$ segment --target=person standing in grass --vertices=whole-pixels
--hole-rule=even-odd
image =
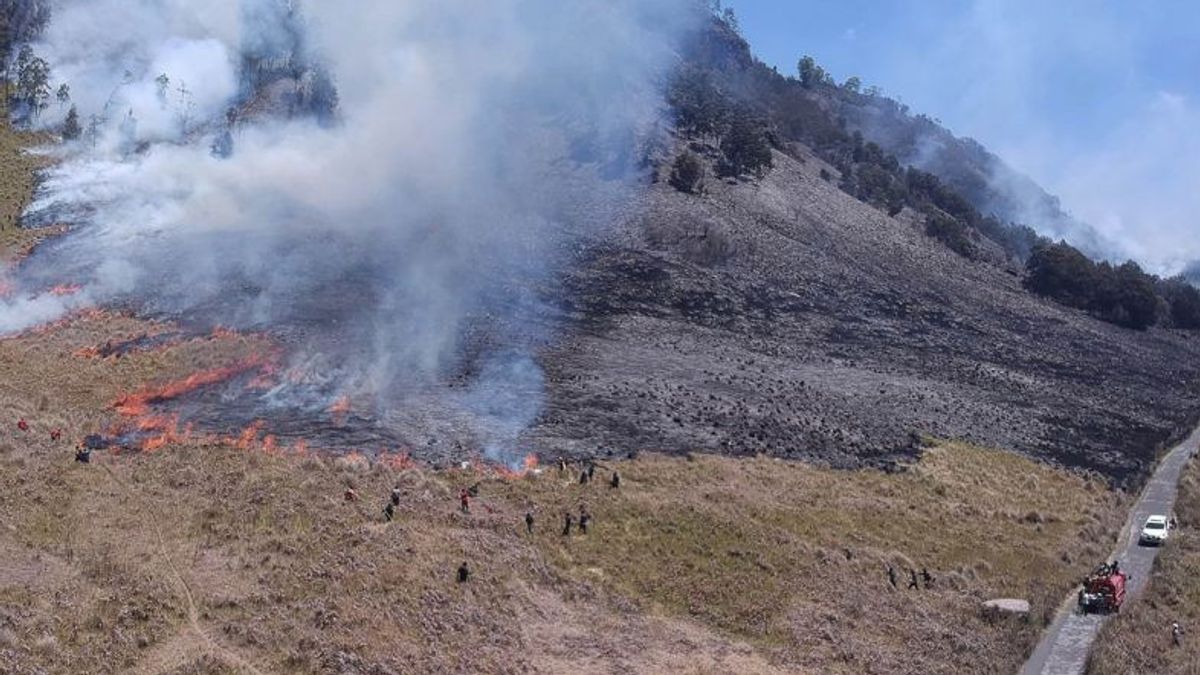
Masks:
[[[887,569],[887,573],[890,584],[893,589],[897,589],[897,578],[895,570],[890,564]]]
[[[1183,631],[1178,622],[1172,622],[1172,639],[1175,647],[1181,647],[1181,640]]]
[[[527,511],[524,518],[528,534],[533,535],[534,517],[532,511]]]
[[[468,580],[470,575],[470,571],[466,561],[464,561],[457,570],[457,579],[458,583],[466,583]]]
[[[574,523],[574,516],[568,512],[564,514],[564,528],[562,532],[562,536],[568,536],[571,534],[571,530]]]
[[[909,589],[919,589],[918,577],[915,569],[910,569],[910,581],[907,587]]]
[[[586,535],[588,531],[588,528],[591,518],[590,514],[582,506],[581,508],[579,518],[579,525],[580,533]]]

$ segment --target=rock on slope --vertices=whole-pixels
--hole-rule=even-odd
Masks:
[[[762,181],[734,182],[708,178],[705,195],[687,195],[658,180],[615,235],[589,245],[565,281],[570,330],[543,358],[550,380],[549,405],[530,436],[542,451],[583,453],[644,448],[672,451],[756,452],[821,460],[837,466],[884,465],[914,452],[922,435],[966,439],[1066,464],[1096,469],[1124,482],[1140,479],[1160,444],[1195,421],[1200,345],[1186,334],[1157,330],[1133,333],[1026,294],[1013,271],[961,258],[924,234],[915,215],[905,211],[892,218],[839,191],[834,169],[800,147],[795,158],[775,153],[776,168]]]

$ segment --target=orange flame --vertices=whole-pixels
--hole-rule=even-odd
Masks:
[[[335,424],[342,424],[351,408],[350,400],[348,396],[343,396],[338,399],[330,406],[329,411]]]
[[[524,458],[520,468],[516,469],[511,469],[506,466],[498,465],[494,466],[494,472],[500,477],[504,479],[517,479],[522,478],[537,472],[539,461],[535,453],[529,453]]]
[[[78,284],[60,284],[52,288],[47,292],[51,295],[58,296],[66,296],[75,294],[82,290],[82,286]]]
[[[174,399],[201,387],[219,383],[246,372],[262,366],[266,362],[260,357],[252,357],[230,366],[197,372],[182,380],[156,387],[146,388],[139,392],[124,395],[112,405],[119,414],[132,417],[145,415],[152,404]]]

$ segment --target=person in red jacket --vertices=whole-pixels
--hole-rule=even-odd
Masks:
[[[464,513],[469,513],[469,508],[470,496],[469,492],[465,489],[463,489],[460,494],[461,510]]]
[[[20,418],[17,424],[18,429],[26,433],[29,429],[29,425],[24,418]]]

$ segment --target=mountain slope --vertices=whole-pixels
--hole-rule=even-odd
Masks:
[[[1195,416],[1200,346],[1183,333],[1161,330],[1140,333],[1121,329],[1027,294],[1018,278],[993,265],[964,259],[923,233],[919,218],[906,208],[894,218],[847,195],[825,178],[834,168],[801,147],[794,157],[775,152],[776,167],[764,179],[745,182],[709,179],[703,196],[682,193],[660,180],[630,214],[617,240],[595,245],[586,264],[568,278],[576,320],[567,338],[545,356],[551,381],[550,406],[533,435],[547,453],[564,446],[584,453],[606,448],[652,448],[673,451],[704,450],[816,458],[841,466],[889,461],[915,452],[914,440],[923,435],[968,439],[1071,465],[1097,469],[1125,481],[1140,476],[1160,445],[1191,426]]]

